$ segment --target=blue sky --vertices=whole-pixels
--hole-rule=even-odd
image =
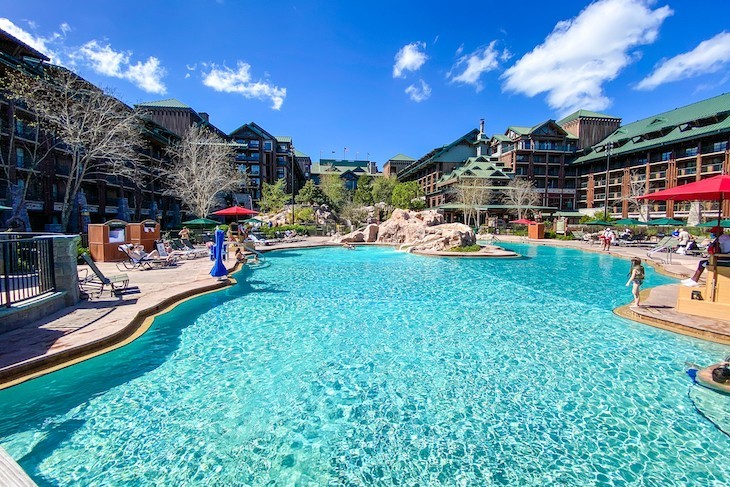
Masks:
[[[253,120],[274,135],[292,135],[296,148],[313,158],[326,157],[372,159],[381,164],[400,152],[416,159],[478,127],[480,117],[485,119],[487,134],[503,133],[509,125],[532,125],[583,108],[619,116],[626,123],[729,91],[730,81],[730,3],[725,0],[614,0],[551,2],[420,1],[236,1],[232,0],[160,1],[0,0],[0,26],[98,85],[110,89],[128,104],[173,97],[210,115],[212,123],[227,132]]]

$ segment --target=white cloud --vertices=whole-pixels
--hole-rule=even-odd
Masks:
[[[417,71],[426,61],[429,57],[421,50],[426,48],[426,44],[423,42],[413,42],[402,47],[395,56],[395,63],[393,67],[393,78],[401,78],[405,77],[404,71]]]
[[[505,91],[525,94],[531,97],[546,91],[548,106],[565,113],[581,108],[592,110],[606,109],[610,102],[603,92],[602,84],[613,79],[638,56],[630,51],[634,47],[652,43],[656,40],[661,23],[674,12],[667,6],[651,10],[652,0],[599,0],[586,7],[576,18],[558,23],[544,42],[525,55],[503,74]]]
[[[54,33],[49,37],[36,36],[18,26],[8,19],[0,17],[0,29],[4,30],[21,41],[50,58],[52,62],[58,62],[58,55],[51,46],[53,42],[60,38],[67,32],[68,24],[63,23],[60,27],[63,34]],[[27,21],[32,30],[36,28],[36,24],[31,21]]]
[[[280,109],[286,96],[286,88],[280,88],[263,81],[252,82],[250,71],[251,66],[244,62],[239,61],[237,64],[237,70],[235,71],[226,66],[219,67],[214,64],[210,65],[210,72],[203,74],[203,84],[217,91],[229,93],[238,93],[242,95],[246,98],[269,99],[272,101],[272,107],[275,111]]]
[[[419,87],[414,84],[407,87],[405,91],[413,101],[419,103],[426,100],[430,97],[431,93],[431,89],[429,85],[423,80],[419,78]]]
[[[103,75],[127,80],[146,92],[161,94],[166,94],[166,87],[162,80],[166,73],[165,69],[161,67],[160,62],[156,57],[150,57],[144,62],[130,63],[131,51],[114,51],[110,45],[101,45],[95,39],[83,45],[75,52],[70,55],[74,61],[80,61],[88,65],[96,72]]]
[[[447,77],[453,82],[468,84],[474,86],[477,92],[481,91],[483,87],[480,78],[483,73],[493,70],[499,67],[499,60],[509,56],[508,51],[499,52],[495,47],[496,41],[492,41],[488,46],[478,49],[470,54],[461,56],[447,74]],[[463,46],[456,50],[457,57],[463,51]],[[458,70],[462,71],[458,74],[453,73]]]
[[[651,74],[639,82],[635,89],[644,90],[651,90],[662,84],[698,76],[703,74],[717,72],[730,63],[730,33],[722,32],[714,37],[702,42],[693,50],[676,56],[660,63]]]

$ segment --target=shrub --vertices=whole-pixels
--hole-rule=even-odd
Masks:
[[[454,247],[449,249],[448,251],[451,252],[477,252],[481,250],[481,246],[476,244],[472,245],[463,247]]]

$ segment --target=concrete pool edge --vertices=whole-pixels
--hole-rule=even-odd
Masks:
[[[181,292],[167,297],[158,303],[139,311],[129,323],[118,331],[107,336],[80,346],[36,359],[16,364],[5,369],[0,372],[0,391],[13,386],[110,352],[131,343],[141,336],[150,328],[156,317],[170,311],[179,305],[191,299],[227,288],[237,283],[236,279],[231,276],[244,269],[238,262],[229,272],[227,278],[214,283]]]

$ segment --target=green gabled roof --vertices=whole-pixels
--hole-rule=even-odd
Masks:
[[[136,106],[149,107],[170,108],[191,109],[191,107],[174,98],[169,99],[140,103]]]
[[[509,126],[506,131],[512,131],[520,135],[526,135],[530,133],[532,129],[532,127],[519,126]]]
[[[568,115],[555,123],[559,125],[563,125],[569,122],[579,118],[595,118],[610,119],[621,120],[621,117],[616,117],[609,115],[582,109]]]
[[[605,139],[590,148],[590,152],[574,161],[574,165],[605,158],[607,143],[613,143],[611,155],[619,155],[648,149],[659,146],[671,144],[700,136],[717,132],[730,132],[730,92],[689,105],[656,115],[622,126]]]
[[[242,125],[230,133],[229,136],[233,136],[238,132],[245,129],[249,129],[258,135],[263,139],[272,140],[276,138],[264,129],[254,122],[250,122]]]
[[[307,158],[310,157],[306,154],[296,149],[295,150],[295,157],[300,158]]]
[[[402,170],[399,177],[403,177],[423,166],[446,152],[460,143],[465,142],[472,145],[473,141],[477,139],[479,133],[480,133],[478,129],[474,129],[455,140],[451,143],[434,149],[418,160],[413,162]]]
[[[492,138],[502,142],[512,142],[512,138],[511,140],[508,136],[501,134],[495,134],[497,135],[493,135]]]
[[[400,153],[395,156],[389,159],[389,161],[393,161],[412,162],[416,160],[412,158],[401,153]]]
[[[284,143],[292,143],[292,137],[290,136],[275,136],[275,140],[276,138],[277,142]]]
[[[464,165],[454,169],[450,173],[442,175],[437,184],[444,184],[450,181],[462,178],[487,179],[512,179],[501,168],[497,166],[497,161],[491,160],[484,156],[479,156],[475,157],[471,157],[466,160]]]

